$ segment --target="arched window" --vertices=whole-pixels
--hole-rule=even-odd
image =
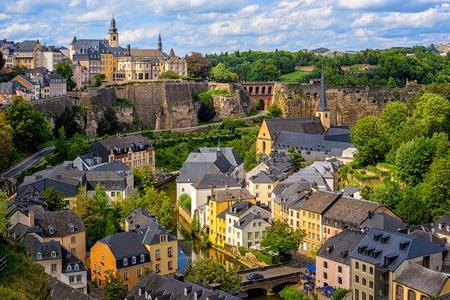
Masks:
[[[72,269],[71,265],[69,264],[67,267],[67,271],[71,271]]]
[[[56,252],[54,251],[51,252],[51,257],[54,258],[56,257]]]
[[[38,260],[42,259],[42,253],[40,252],[37,253],[37,258]]]
[[[79,269],[79,265],[77,264],[75,264],[74,268],[77,272]]]
[[[264,140],[262,143],[262,151],[265,152],[266,150],[266,143]]]
[[[416,292],[412,290],[409,290],[408,293],[408,300],[416,300]]]
[[[404,295],[403,287],[399,285],[397,285],[396,290],[396,300],[403,300],[403,293]]]
[[[125,258],[123,260],[123,266],[127,266],[128,264],[128,260],[129,259]]]

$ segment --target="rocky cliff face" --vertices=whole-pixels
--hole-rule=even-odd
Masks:
[[[393,101],[400,101],[404,102],[408,101],[411,95],[423,87],[417,86],[409,86],[403,89],[396,89],[369,87],[358,87],[346,88],[328,87],[326,91],[328,107],[331,113],[331,121],[333,125],[352,125],[361,118],[368,115],[378,115],[387,103]],[[278,104],[282,110],[285,117],[310,117],[315,115],[315,111],[319,104],[319,85],[287,84],[274,84],[274,93],[272,102]]]
[[[222,84],[212,83],[209,88],[220,89],[228,89],[230,93],[223,95],[217,95],[213,96],[213,104],[216,114],[215,119],[220,120],[232,118],[245,117],[249,113],[251,105],[250,103],[250,99],[243,89],[239,84]]]

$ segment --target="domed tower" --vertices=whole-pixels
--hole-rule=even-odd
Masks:
[[[322,68],[321,72],[320,89],[320,100],[318,109],[316,111],[315,116],[319,118],[320,118],[322,124],[325,129],[326,130],[330,128],[331,124],[330,116],[330,112],[327,106],[326,94],[325,83],[323,68],[323,65]]]
[[[110,47],[118,47],[119,45],[119,34],[117,30],[116,23],[114,16],[113,16],[111,20],[108,36],[108,39]]]

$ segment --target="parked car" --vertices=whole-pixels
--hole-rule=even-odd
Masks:
[[[247,275],[247,279],[250,281],[254,281],[262,279],[264,279],[264,276],[262,274],[258,273],[251,273]]]

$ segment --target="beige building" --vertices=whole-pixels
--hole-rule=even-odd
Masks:
[[[16,65],[26,67],[24,68],[30,69],[41,66],[42,51],[42,47],[38,40],[25,40],[25,41],[17,43],[14,52]]]

